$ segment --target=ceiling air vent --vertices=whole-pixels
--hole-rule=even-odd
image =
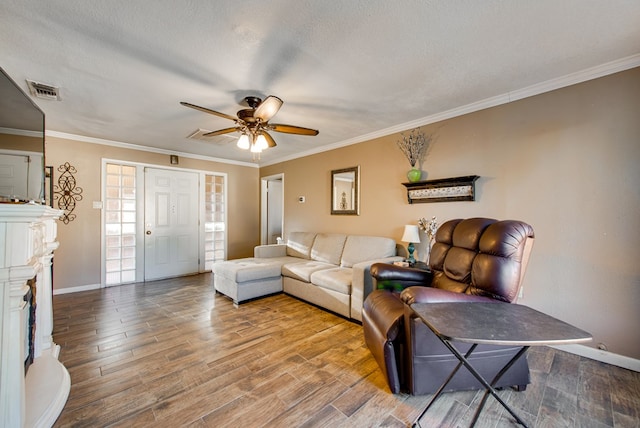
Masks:
[[[61,100],[59,87],[54,86],[33,81],[26,79],[30,91],[33,96],[38,98],[52,100]]]
[[[206,137],[203,135],[212,131],[205,129],[199,128],[186,137],[188,139],[192,139],[210,142],[213,142],[219,144],[225,144],[231,141],[229,139],[237,139],[237,136],[230,135],[226,134],[214,137]],[[220,137],[227,137],[225,138],[218,138]]]
[[[206,139],[203,137],[203,133],[204,134],[212,131],[208,130],[199,128],[198,129],[186,137],[186,138],[191,139]]]

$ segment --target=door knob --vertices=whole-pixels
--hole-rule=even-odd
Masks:
[[[146,233],[147,235],[151,235],[152,232],[149,230],[147,230]]]

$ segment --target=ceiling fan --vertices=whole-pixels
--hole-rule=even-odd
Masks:
[[[251,108],[238,110],[236,117],[186,102],[180,102],[181,105],[220,117],[234,121],[235,126],[206,133],[202,136],[209,137],[236,132],[242,133],[237,143],[238,147],[242,149],[250,149],[252,153],[256,154],[267,148],[276,146],[276,142],[268,131],[272,131],[284,133],[313,136],[318,135],[319,130],[284,124],[270,124],[269,121],[279,110],[284,102],[280,98],[270,95],[263,100],[259,97],[249,96],[245,97],[244,102]]]

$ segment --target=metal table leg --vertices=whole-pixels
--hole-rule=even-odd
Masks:
[[[507,370],[523,355],[524,355],[530,347],[526,346],[521,348],[515,356],[501,369],[499,373],[495,376],[490,385],[491,388],[486,390],[484,394],[480,404],[473,418],[471,426],[474,426],[485,403],[488,397],[490,392],[495,396],[498,400],[509,412],[516,420],[517,422],[526,427],[527,425],[515,414],[513,410],[498,398],[493,387]]]
[[[478,344],[473,344],[464,356],[447,340],[440,338],[447,348],[455,355],[459,362],[449,376],[435,394],[422,412],[414,422],[412,427],[420,427],[419,420],[424,415],[434,402],[440,395],[462,365],[464,365],[469,371],[485,388],[485,393],[474,416],[470,426],[474,426],[485,404],[489,394],[493,395],[496,400],[515,418],[518,423],[527,428],[526,423],[517,415],[505,401],[500,398],[493,386],[502,376],[529,348],[529,346],[523,346],[501,370],[500,370],[489,384],[476,369],[469,363],[468,359]]]
[[[420,427],[419,421],[422,417],[441,394],[446,386],[452,379],[463,364],[461,359],[451,373],[444,382],[438,389],[434,394],[434,395],[419,416],[417,417],[412,425],[412,428]],[[468,358],[478,345],[474,343],[464,356]]]

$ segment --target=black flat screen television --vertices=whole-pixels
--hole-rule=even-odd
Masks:
[[[27,202],[44,203],[46,198],[45,191],[45,116],[43,112],[20,87],[17,83],[12,80],[4,70],[0,67],[0,203],[23,203]]]

